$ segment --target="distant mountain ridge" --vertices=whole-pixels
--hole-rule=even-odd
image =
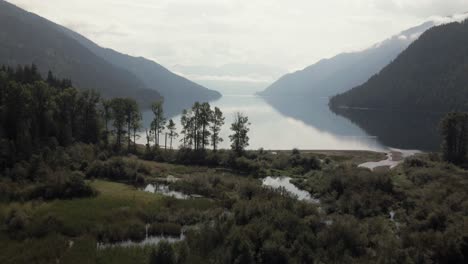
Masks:
[[[143,57],[134,57],[129,55],[123,54],[111,49],[103,48],[79,34],[64,27],[61,28],[66,33],[96,54],[110,63],[123,68],[137,76],[149,88],[158,91],[166,100],[171,101],[177,100],[181,102],[192,103],[196,101],[209,101],[220,98],[221,94],[216,91],[208,89],[189,80],[173,73],[159,64]]]
[[[148,106],[152,102],[164,98],[169,101],[176,102],[187,106],[195,101],[208,101],[221,97],[219,93],[205,88],[186,79],[172,73],[163,67],[147,59],[128,56],[109,49],[102,48],[88,39],[66,28],[56,24],[34,14],[23,10],[5,1],[0,0],[0,64],[14,66],[35,63],[43,76],[50,70],[60,78],[70,78],[76,87],[84,89],[94,89],[98,91],[105,97],[132,97],[144,106]]]
[[[0,0],[0,64],[11,66],[35,64],[44,77],[50,69],[58,78],[71,78],[75,86],[84,89],[94,89],[100,92],[104,97],[123,97],[132,96],[141,103],[147,103],[151,100],[157,100],[161,98],[160,94],[156,91],[148,89],[136,76],[125,70],[109,63],[97,56],[88,49],[57,29],[57,25],[43,18],[23,10],[2,0]]]
[[[426,32],[416,41],[412,44],[390,64],[364,84],[342,94],[333,97],[330,102],[333,107],[360,107],[394,109],[411,109],[435,111],[468,110],[468,19],[460,23],[452,23],[434,27]]]
[[[405,49],[421,34],[436,24],[432,20],[402,32],[363,51],[347,53],[343,53],[329,59],[324,59],[302,70],[283,76],[259,94],[263,96],[271,96],[310,95],[324,97],[328,97],[343,92],[363,83],[389,63],[400,53]]]

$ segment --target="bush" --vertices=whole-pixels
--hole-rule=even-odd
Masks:
[[[9,201],[17,199],[18,197],[17,189],[18,189],[16,185],[12,183],[9,183],[0,181],[0,201],[8,202]]]
[[[121,181],[134,183],[137,182],[139,174],[137,170],[146,171],[150,170],[146,168],[142,168],[135,162],[125,162],[122,158],[116,157],[105,161],[95,160],[89,167],[86,172],[86,178],[97,178],[108,179],[116,181]]]
[[[25,162],[19,162],[21,163],[16,163],[10,172],[10,178],[14,181],[22,181],[27,180],[27,179],[29,176],[29,164]]]
[[[133,222],[127,226],[127,229],[125,237],[133,241],[140,241],[146,238],[146,227],[143,223],[139,222]]]
[[[9,234],[14,237],[18,236],[26,227],[30,221],[29,217],[23,210],[13,209],[7,215],[5,219],[5,223],[6,229]]]
[[[177,163],[188,165],[206,165],[206,160],[207,152],[204,150],[194,150],[186,148],[182,148],[178,150],[175,158]]]
[[[86,197],[90,196],[95,195],[95,191],[84,181],[84,175],[79,172],[74,172],[60,171],[58,172],[54,172],[51,178],[46,182],[35,185],[31,189],[27,194],[27,199],[33,199],[40,198],[48,200],[55,199],[66,199]]]
[[[299,149],[295,148],[292,150],[292,155],[300,155],[300,153]]]
[[[304,157],[298,154],[294,154],[292,155],[291,155],[288,162],[288,166],[289,166],[293,168],[301,168],[303,174],[308,172],[312,170],[320,170],[321,168],[321,164],[320,160],[315,157]]]
[[[425,161],[419,158],[413,157],[405,159],[404,164],[407,167],[415,167],[420,168],[425,167],[429,167],[429,164]]]
[[[256,161],[250,160],[245,157],[238,157],[240,158],[236,158],[234,163],[232,167],[242,173],[257,175],[260,170],[260,166],[259,165]]]
[[[56,215],[52,214],[45,214],[47,215],[35,219],[33,222],[32,221],[28,230],[29,235],[38,238],[43,237],[51,233],[61,233],[61,232],[63,228],[63,223]]]
[[[149,263],[152,264],[170,264],[175,263],[175,256],[174,251],[171,244],[169,242],[165,241],[161,241],[157,246],[157,248],[152,251],[150,255],[150,259]]]
[[[156,236],[162,235],[165,236],[169,236],[178,237],[181,235],[182,229],[181,225],[173,223],[153,223],[152,225],[151,223],[149,230],[148,229],[149,235]]]

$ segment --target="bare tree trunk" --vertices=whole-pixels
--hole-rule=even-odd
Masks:
[[[202,128],[202,148],[204,151],[205,147],[205,125],[203,125]]]
[[[127,151],[128,152],[130,151],[131,141],[131,133],[130,122],[128,122],[127,129],[128,138]]]
[[[158,127],[155,123],[154,125],[154,147],[155,149],[158,145]]]
[[[133,135],[134,141],[133,139],[134,143],[134,151],[136,154],[136,129],[134,129],[133,134]]]
[[[146,127],[145,129],[146,135],[147,145],[146,143],[147,149],[148,151],[150,148],[150,137],[148,133],[148,129]]]
[[[167,133],[165,133],[165,150],[167,150]]]

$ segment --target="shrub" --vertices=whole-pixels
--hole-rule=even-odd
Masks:
[[[96,160],[90,165],[86,172],[86,178],[100,178],[113,180],[118,181],[132,182],[132,183],[136,182],[138,174],[137,172],[138,166],[132,163],[127,163],[121,158],[116,157],[105,161]]]
[[[125,237],[133,241],[140,241],[144,239],[146,235],[146,228],[144,224],[140,222],[135,222],[137,221],[130,223],[127,227],[127,229]]]
[[[171,244],[169,242],[165,241],[161,241],[157,246],[157,248],[152,251],[150,255],[150,259],[149,263],[152,264],[163,264],[161,263],[167,264],[171,264],[175,263],[175,256],[174,251]]]
[[[10,172],[10,178],[14,181],[23,181],[27,179],[29,175],[29,164],[25,162],[20,162],[22,163],[16,163],[13,168]]]
[[[206,164],[206,160],[207,152],[204,150],[194,150],[186,148],[183,148],[178,150],[175,158],[177,163],[189,165],[204,165]]]
[[[295,148],[292,150],[292,155],[300,155],[300,153],[299,149]]]
[[[235,163],[233,165],[234,168],[242,173],[250,174],[254,174],[255,175],[259,173],[260,167],[257,162],[250,160],[245,157],[240,157],[235,159]]]
[[[149,235],[156,236],[161,235],[166,236],[170,236],[177,237],[181,235],[182,229],[181,225],[173,223],[153,223],[152,225],[151,223],[149,230],[148,229]]]
[[[59,171],[53,173],[52,177],[48,181],[34,185],[28,193],[27,191],[27,199],[33,199],[40,198],[48,200],[55,199],[66,199],[86,197],[90,196],[95,195],[95,191],[87,184],[85,183],[83,174],[79,172]]]
[[[404,164],[405,166],[410,167],[417,167],[419,168],[424,167],[428,167],[429,165],[427,162],[419,158],[413,157],[405,159]]]
[[[54,233],[59,233],[62,231],[63,227],[63,223],[56,215],[52,214],[47,214],[37,219],[37,218],[33,221],[31,223],[28,231],[29,235],[38,238],[43,237],[51,233],[56,232]]]
[[[7,215],[5,219],[5,224],[7,231],[10,235],[11,236],[15,236],[26,228],[30,220],[29,217],[23,210],[13,209]]]

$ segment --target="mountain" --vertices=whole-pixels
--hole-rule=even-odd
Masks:
[[[324,97],[328,97],[348,90],[358,85],[362,84],[388,64],[410,44],[425,31],[433,26],[435,22],[431,21],[405,31],[371,47],[363,51],[340,54],[332,58],[322,60],[317,63],[302,70],[284,76],[272,84],[265,90],[258,94],[264,96],[279,96],[304,95]]]
[[[162,98],[157,91],[149,89],[133,74],[106,61],[95,54],[59,29],[58,25],[36,15],[32,14],[4,1],[0,1],[0,65],[7,65],[14,66],[34,63],[44,77],[50,69],[57,77],[72,79],[74,86],[86,89],[94,89],[100,92],[104,97],[121,97],[132,96],[141,103],[145,103]]]
[[[423,151],[439,151],[442,142],[440,136],[439,125],[440,121],[445,115],[444,113],[386,109],[337,108],[330,109],[338,116],[345,118],[365,131],[369,135],[376,136],[379,142],[384,145],[392,148],[403,149],[415,149]]]
[[[169,101],[172,104],[176,103],[185,107],[189,107],[196,101],[211,101],[220,98],[221,94],[216,91],[208,89],[189,80],[173,73],[159,64],[142,57],[134,57],[120,53],[111,49],[103,48],[77,33],[66,28],[62,27],[63,31],[103,59],[115,66],[121,67],[137,76],[149,88],[158,91],[164,98],[167,105]]]
[[[468,110],[468,19],[463,22],[456,22],[435,27],[427,31],[412,44],[390,64],[364,84],[342,94],[335,96],[329,103],[334,107],[348,107],[371,108],[424,110],[437,111]]]
[[[269,65],[258,64],[232,63],[218,66],[194,65],[175,65],[172,69],[176,72],[181,73],[186,76],[209,88],[214,87],[224,95],[239,95],[254,94],[263,90],[275,80],[282,76],[286,71],[282,68]]]
[[[103,48],[75,32],[19,8],[5,1],[0,0],[0,64],[15,66],[21,64],[36,64],[43,76],[50,70],[60,78],[67,78],[73,81],[74,86],[84,89],[94,89],[98,91],[105,97],[133,97],[145,108],[152,102],[161,99],[161,96],[178,110],[191,104],[195,101],[209,101],[220,97],[219,93],[205,88],[173,73],[156,63],[141,57],[133,57],[119,53],[113,50]]]

